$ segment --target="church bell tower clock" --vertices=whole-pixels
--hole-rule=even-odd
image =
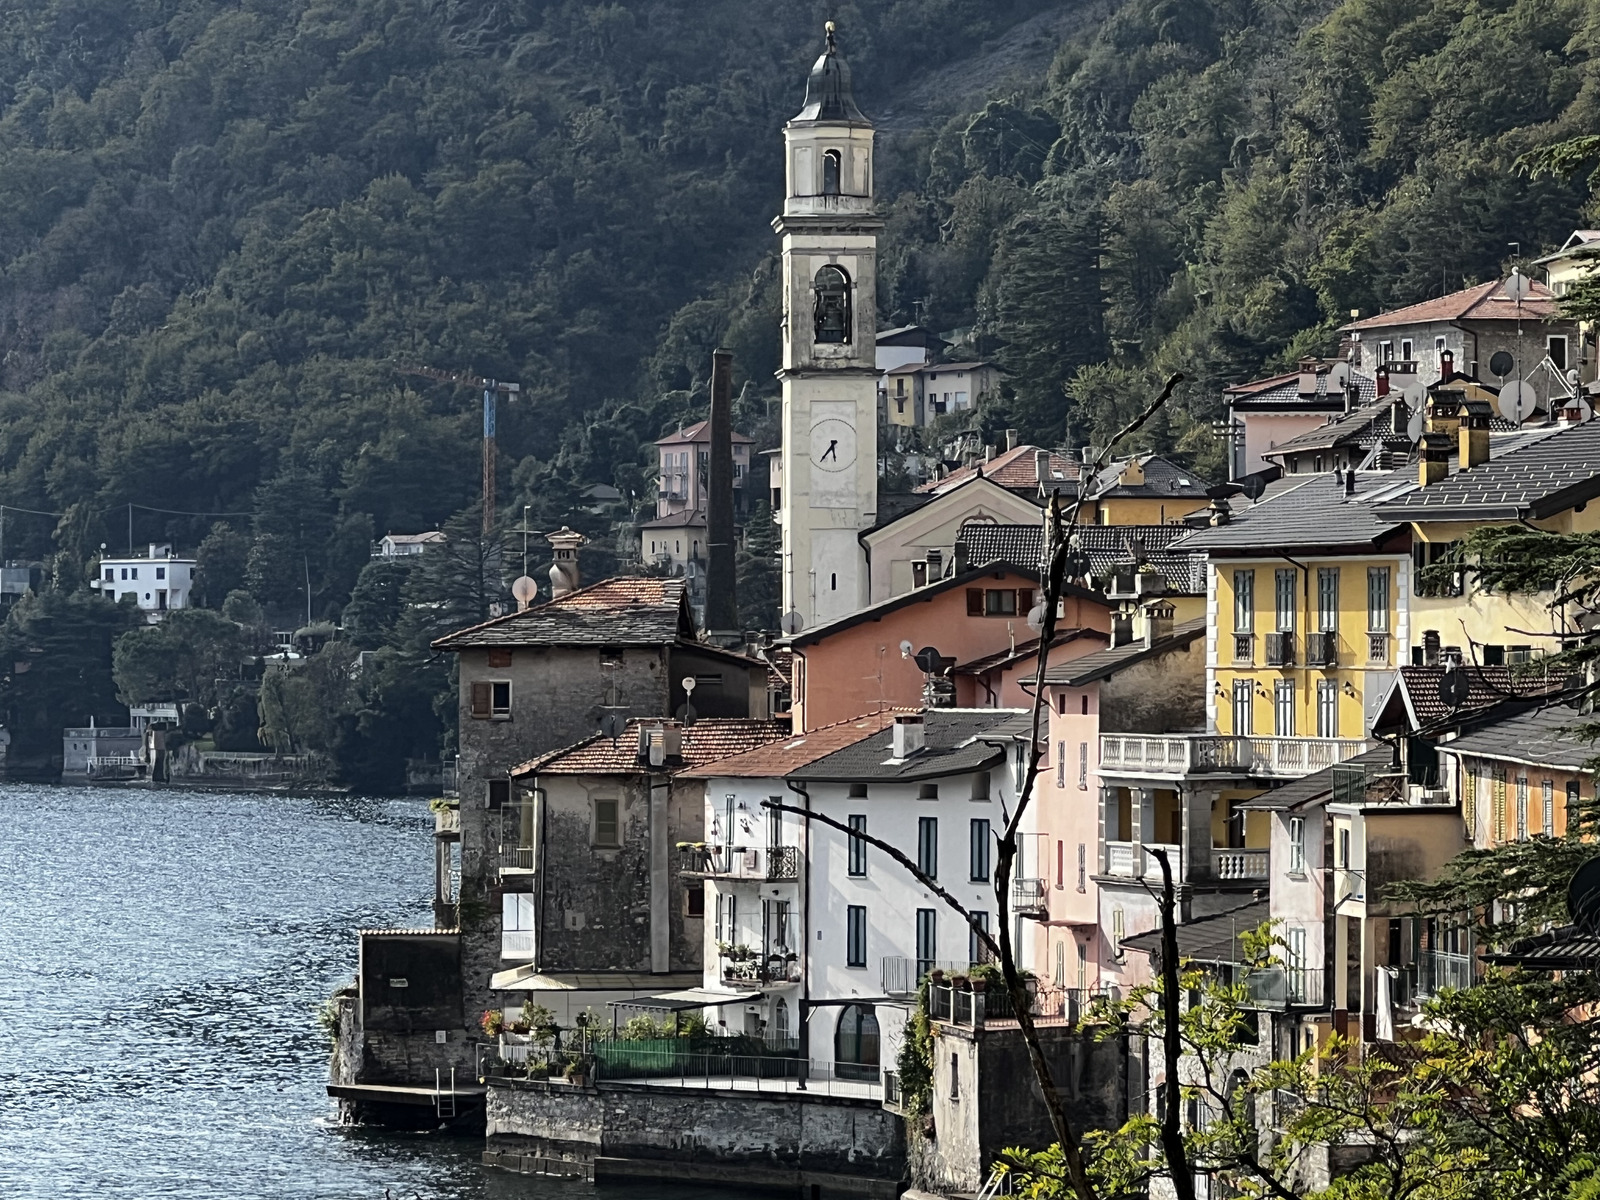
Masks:
[[[857,537],[877,519],[876,237],[882,223],[874,213],[872,167],[874,130],[854,101],[849,69],[837,52],[832,22],[828,23],[825,48],[808,78],[804,107],[784,128],[787,186],[783,213],[772,223],[782,240],[784,304],[782,361],[783,439],[781,454],[782,605],[786,620],[796,613],[802,630],[864,607],[869,595],[866,554]]]

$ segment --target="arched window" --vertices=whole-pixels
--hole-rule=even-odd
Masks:
[[[787,1041],[790,1036],[790,1029],[789,1012],[786,1000],[780,997],[775,1003],[774,1012],[774,1027],[775,1037],[781,1041]]]
[[[851,342],[851,310],[849,278],[841,268],[827,264],[817,272],[814,281],[814,340],[818,343],[842,344]]]
[[[835,1072],[839,1078],[876,1079],[879,1074],[879,1028],[873,1009],[867,1005],[851,1004],[842,1008],[835,1034]]]
[[[823,169],[822,190],[823,195],[839,195],[841,191],[841,157],[838,150],[827,150],[823,156],[822,165]]]

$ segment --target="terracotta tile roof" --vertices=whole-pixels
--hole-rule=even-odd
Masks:
[[[686,599],[686,582],[680,578],[638,577],[612,577],[544,604],[450,633],[431,644],[434,649],[451,650],[488,646],[583,645],[666,645],[695,634]]]
[[[793,678],[793,668],[794,652],[791,647],[784,645],[774,645],[763,649],[760,656],[768,663],[769,675],[775,677],[774,681],[785,687],[791,686]]]
[[[664,724],[660,719],[631,718],[621,736],[614,740],[598,733],[570,747],[552,751],[515,767],[511,774],[516,777],[534,774],[585,775],[608,774],[640,774],[639,728],[653,729]],[[738,755],[788,736],[792,727],[787,719],[704,718],[683,731],[681,760],[653,769],[659,773],[675,774]]]
[[[693,778],[729,777],[750,778],[779,778],[887,728],[892,722],[896,711],[911,712],[911,709],[890,710],[838,722],[686,771],[685,776]]]
[[[676,445],[696,442],[709,443],[708,420],[702,420],[679,431],[659,439],[653,444],[660,445]],[[734,444],[754,444],[754,439],[735,430],[732,432],[731,439]]]
[[[708,523],[705,509],[697,508],[654,518],[642,523],[640,528],[679,528],[704,527]]]
[[[1400,667],[1395,687],[1400,691],[1417,729],[1426,729],[1475,712],[1480,713],[1508,701],[1536,699],[1563,691],[1568,682],[1565,674],[1548,676],[1534,668],[1464,665],[1456,669],[1468,680],[1466,699],[1452,710],[1440,696],[1440,684],[1446,671],[1444,666],[1407,666]]]
[[[1340,331],[1361,331],[1432,322],[1470,320],[1540,321],[1556,315],[1555,296],[1543,285],[1530,279],[1530,293],[1519,306],[1503,295],[1504,280],[1493,280],[1446,295],[1343,325]]]
[[[990,461],[956,469],[943,479],[929,481],[914,490],[919,493],[942,493],[980,475],[1010,490],[1036,492],[1038,487],[1035,455],[1041,448],[1030,445],[1022,445],[998,455]],[[1075,483],[1078,478],[1078,461],[1050,451],[1047,485]]]

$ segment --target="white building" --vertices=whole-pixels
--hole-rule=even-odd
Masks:
[[[155,622],[166,611],[190,606],[196,563],[195,559],[175,557],[170,543],[150,543],[147,556],[122,558],[102,557],[98,570],[98,577],[93,584],[106,598],[116,602],[130,599]]]
[[[906,853],[991,929],[995,918],[994,846],[1006,814],[1014,811],[1021,749],[1018,711],[933,709],[923,713],[878,714],[846,721],[703,768],[695,774],[706,779],[706,843],[682,851],[695,860],[686,872],[706,879],[705,989],[729,997],[707,1014],[723,1031],[799,1040],[814,1077],[878,1081],[882,1067],[891,1065],[919,978],[936,968],[955,973],[988,958],[978,939],[952,908],[884,854],[822,822],[763,807],[769,799],[792,804],[887,841]],[[1033,837],[1025,836],[1017,890],[1026,892],[1039,867]],[[1027,916],[1015,917],[1025,967],[1032,938]]]
[[[428,547],[444,543],[446,539],[442,531],[429,531],[415,534],[388,534],[378,541],[371,557],[389,558],[415,556],[423,553]]]

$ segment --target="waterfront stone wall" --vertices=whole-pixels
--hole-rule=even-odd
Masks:
[[[828,1192],[895,1197],[906,1172],[905,1138],[902,1120],[873,1101],[808,1094],[705,1090],[604,1083],[597,1088],[518,1080],[492,1080],[488,1092],[486,1161],[519,1170],[524,1160],[564,1161],[587,1166],[596,1177],[631,1177],[742,1183],[747,1186],[813,1184]]]

